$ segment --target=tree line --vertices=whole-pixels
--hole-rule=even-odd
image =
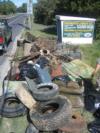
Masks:
[[[99,18],[100,8],[100,0],[37,0],[37,2],[34,6],[34,16],[35,22],[46,24],[52,24],[55,20],[55,15],[62,15],[73,16],[77,16],[90,17]]]
[[[17,12],[16,11],[16,7],[14,3],[8,0],[9,1],[7,1],[3,0],[5,1],[0,1],[0,14],[7,15],[13,13]]]
[[[26,12],[27,10],[27,4],[25,3],[21,4],[23,5],[19,7],[16,7],[16,6],[12,1],[8,0],[0,0],[0,14],[2,15],[6,15],[13,14],[17,12]]]

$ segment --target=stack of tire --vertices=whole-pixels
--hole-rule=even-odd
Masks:
[[[30,120],[30,122],[26,130],[26,133],[32,133],[42,131],[55,131],[64,126],[71,118],[72,113],[71,112],[72,109],[70,101],[65,97],[61,95],[59,95],[59,89],[57,85],[53,83],[42,83],[38,85],[37,85],[31,80],[27,78],[27,82],[29,86],[30,92],[31,92],[33,97],[38,103],[36,107],[34,109],[29,116]]]

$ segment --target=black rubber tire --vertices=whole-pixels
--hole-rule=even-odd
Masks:
[[[94,121],[93,121],[87,125],[88,131],[91,133],[100,133],[100,120],[99,119]]]
[[[0,115],[4,117],[11,118],[25,115],[27,111],[27,108],[19,101],[15,95],[11,93],[7,93],[6,95],[0,97]],[[16,102],[14,104],[17,106],[11,106],[12,101],[13,102]],[[4,104],[2,104],[2,97],[4,100]],[[18,104],[15,104],[16,103]]]
[[[95,97],[91,96],[93,95],[87,95],[89,96],[85,96],[84,99],[85,108],[87,111],[94,112],[95,110],[95,105],[94,107],[95,101]]]
[[[53,83],[45,83],[37,85],[37,88],[35,88],[32,90],[32,94],[34,98],[38,101],[46,101],[50,100],[56,96],[59,92],[59,90],[58,85],[57,85]]]
[[[30,118],[32,122],[38,130],[43,131],[52,131],[57,130],[57,129],[62,127],[69,122],[69,120],[71,117],[71,108],[72,110],[71,106],[72,107],[70,102],[66,97],[62,96],[59,96],[55,98],[50,101],[42,103],[39,104],[33,111],[31,110],[30,114]]]
[[[93,115],[95,118],[96,119],[100,119],[100,107],[97,109],[96,110],[93,114]]]
[[[25,133],[39,133],[39,132],[35,127],[34,125],[30,123],[27,127]]]

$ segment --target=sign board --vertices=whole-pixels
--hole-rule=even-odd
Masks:
[[[32,0],[27,0],[27,14],[33,14],[33,4]]]
[[[61,16],[57,15],[56,17],[57,23],[57,28],[58,42],[65,44],[65,43],[72,44],[72,45],[75,44],[75,45],[80,44],[92,44],[93,42],[94,37],[94,33],[95,23],[96,19],[92,18],[77,17],[65,16]]]
[[[89,38],[93,37],[94,29],[94,22],[88,21],[64,21],[63,24],[63,37],[68,37],[75,38],[79,37],[77,38]]]

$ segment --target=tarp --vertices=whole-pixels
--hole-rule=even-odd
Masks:
[[[86,78],[90,78],[94,70],[95,69],[90,66],[86,64],[82,61],[78,59],[72,61],[71,62],[65,63],[66,62],[62,63],[62,68],[63,72],[69,74],[69,75],[73,81],[76,81],[76,79],[82,79],[79,77]]]

